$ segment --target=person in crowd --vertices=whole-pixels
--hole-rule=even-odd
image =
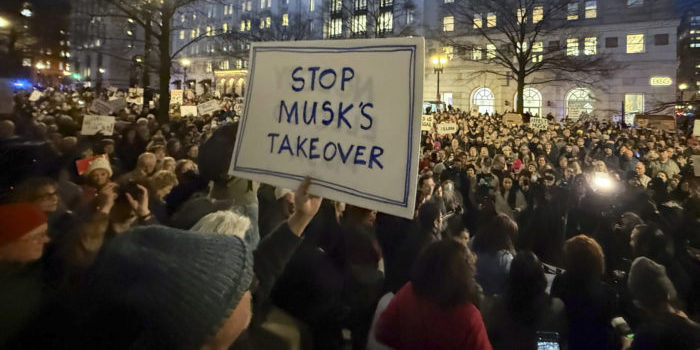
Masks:
[[[149,208],[151,212],[159,222],[167,222],[168,218],[166,207],[164,199],[178,183],[177,176],[173,172],[166,170],[159,170],[148,179],[148,186],[150,198],[149,199]]]
[[[403,286],[393,298],[378,320],[376,331],[377,341],[397,350],[412,349],[492,349],[481,314],[475,305],[478,301],[478,288],[474,278],[473,256],[465,246],[453,240],[444,240],[430,244],[417,261],[410,281]]]
[[[518,226],[510,217],[504,214],[499,214],[488,222],[472,240],[472,248],[478,257],[476,268],[476,279],[482,287],[485,295],[494,295],[503,293],[506,287],[511,264],[516,254],[514,244],[518,235]]]
[[[503,176],[501,180],[501,185],[495,196],[495,208],[498,213],[508,215],[511,219],[515,220],[519,214],[527,208],[527,203],[524,195],[515,183],[513,178],[509,176]]]
[[[135,169],[122,175],[117,182],[121,184],[132,182],[143,183],[143,184],[147,183],[147,179],[155,172],[158,159],[154,153],[149,152],[145,152],[138,156],[138,157]]]
[[[658,154],[658,161],[652,162],[650,166],[651,174],[655,177],[659,172],[663,172],[668,178],[668,176],[672,177],[680,173],[680,169],[677,164],[674,160],[670,159],[670,153],[666,150],[661,150]]]
[[[25,180],[15,191],[13,201],[21,203],[32,203],[49,217],[59,209],[59,198],[57,186],[57,182],[51,178],[45,177],[35,177]]]
[[[569,349],[616,349],[616,342],[611,324],[611,321],[618,311],[616,291],[603,282],[602,278],[605,272],[605,259],[600,245],[593,239],[584,235],[578,235],[567,240],[564,245],[564,264],[565,272],[555,278],[551,291],[552,296],[560,298],[565,304],[569,328]]]

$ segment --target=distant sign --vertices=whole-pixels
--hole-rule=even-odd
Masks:
[[[115,112],[125,109],[127,107],[127,103],[125,99],[123,98],[117,98],[109,101],[112,111]]]
[[[700,120],[696,120],[698,119],[694,120],[693,135],[695,137],[700,137]]]
[[[503,123],[507,125],[519,125],[523,124],[522,115],[515,113],[508,113],[503,116]]]
[[[676,126],[675,117],[668,115],[646,115],[638,114],[635,118],[635,124],[640,127],[655,129],[668,130],[675,130]]]
[[[656,76],[650,78],[650,85],[653,86],[668,86],[672,85],[672,78],[668,76]]]
[[[171,90],[170,101],[170,105],[181,104],[183,103],[183,91],[181,90]]]
[[[422,115],[421,120],[421,131],[428,131],[432,130],[433,124],[434,119],[432,114],[428,114],[426,115]]]
[[[108,115],[112,113],[112,104],[109,102],[98,99],[94,99],[90,107],[90,110],[101,115]]]
[[[29,97],[29,101],[33,102],[37,101],[41,98],[43,94],[42,92],[37,90],[33,90]]]
[[[81,135],[95,135],[99,133],[103,135],[112,135],[114,130],[115,118],[110,116],[90,115],[85,115],[83,121],[81,132]]]
[[[208,114],[210,115],[217,111],[219,111],[221,108],[220,104],[218,100],[210,100],[210,101],[197,105],[198,115],[203,116]]]
[[[309,41],[253,43],[250,52],[250,66],[245,110],[241,119],[230,168],[230,174],[286,188],[295,188],[306,175],[312,178],[311,193],[357,206],[408,218],[414,216],[422,108],[424,39],[419,37],[386,39]]]
[[[196,116],[198,115],[198,111],[197,106],[180,106],[180,112],[181,116],[185,117],[186,116]]]
[[[438,134],[453,134],[457,132],[458,128],[457,124],[453,123],[441,123],[437,125],[437,130]]]
[[[142,107],[143,103],[143,96],[131,97],[131,96],[126,98],[126,102],[132,104],[141,105]]]
[[[548,126],[548,121],[546,118],[536,117],[531,117],[530,120],[530,127],[535,130],[547,130]]]

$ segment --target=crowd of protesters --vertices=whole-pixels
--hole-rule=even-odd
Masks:
[[[156,119],[157,110],[132,104],[112,114],[116,121],[113,135],[80,135],[81,125],[92,100],[124,96],[121,91],[48,91],[30,102],[28,91],[16,94],[14,113],[0,117],[0,165],[3,169],[0,197],[0,348],[115,349],[129,348],[216,349],[531,349],[556,342],[563,349],[700,349],[700,184],[690,160],[700,152],[698,140],[679,132],[634,128],[588,120],[550,122],[546,130],[532,130],[528,124],[505,124],[499,115],[474,115],[454,109],[435,113],[432,130],[423,132],[415,218],[408,220],[310,195],[308,178],[295,191],[228,176],[227,171],[237,131],[236,99],[224,97],[214,115],[183,117],[173,108],[168,122]],[[437,134],[435,126],[445,121],[459,125],[455,134]]]

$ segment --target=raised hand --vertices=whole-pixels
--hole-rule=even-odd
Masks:
[[[308,193],[311,182],[310,177],[306,177],[295,192],[295,210],[293,215],[288,220],[288,224],[291,231],[295,234],[300,236],[306,227],[316,214],[320,207],[322,201],[322,197],[315,196]]]

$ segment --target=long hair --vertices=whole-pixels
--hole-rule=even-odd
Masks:
[[[605,271],[605,258],[601,246],[592,238],[585,235],[577,235],[566,241],[564,245],[564,264],[568,274],[574,279],[580,282],[588,283],[592,283],[600,280]]]
[[[548,299],[545,292],[547,284],[543,267],[536,255],[530,251],[520,251],[511,263],[508,287],[505,294],[506,307],[516,320],[524,324],[533,324],[540,313],[538,311]]]
[[[516,240],[518,233],[518,225],[508,216],[504,214],[499,214],[491,219],[474,239],[473,246],[474,251],[478,253],[484,252],[493,254],[501,250],[508,250],[514,253],[514,241]]]

